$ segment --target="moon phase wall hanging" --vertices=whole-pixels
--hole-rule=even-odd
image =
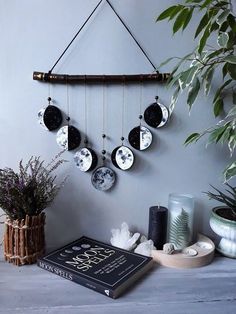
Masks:
[[[83,172],[85,172],[93,170],[97,165],[98,159],[96,154],[95,151],[88,147],[89,142],[88,139],[87,116],[87,89],[87,85],[85,80],[84,85],[84,102],[85,130],[85,137],[84,141],[85,147],[82,148],[75,153],[74,158],[75,163],[78,168]]]
[[[95,170],[94,171],[92,175],[91,181],[93,186],[97,189],[103,191],[105,191],[111,189],[115,183],[116,177],[116,175],[114,171],[110,168],[105,165],[106,159],[105,141],[107,136],[106,137],[105,130],[105,105],[106,101],[105,92],[105,84],[103,84],[103,98],[102,103],[103,101],[102,108],[102,157],[102,161],[103,165]]]
[[[124,145],[124,121],[125,101],[125,83],[123,83],[122,101],[122,105],[121,124],[121,146],[116,147],[112,152],[111,156],[111,160],[114,166],[122,170],[126,170],[130,169],[133,165],[135,160],[134,155],[131,149],[128,147]]]
[[[146,109],[144,113],[144,119],[146,123],[150,126],[155,128],[159,128],[163,126],[168,122],[169,118],[169,111],[167,107],[160,103],[158,103],[158,96],[155,97],[156,101],[156,102],[152,104],[147,108]]]
[[[118,84],[123,83],[123,84],[139,82],[140,86],[140,113],[139,117],[140,121],[139,125],[131,130],[128,136],[128,140],[132,147],[138,150],[145,150],[152,144],[152,133],[148,128],[142,125],[141,121],[143,117],[141,112],[142,100],[142,87],[143,83],[165,82],[169,77],[170,73],[159,73],[156,69],[156,67],[129,29],[112,5],[109,0],[100,0],[91,13],[48,72],[33,72],[33,79],[43,82],[50,83],[58,83],[67,85],[67,99],[68,113],[67,124],[60,129],[57,134],[57,144],[64,149],[70,150],[74,149],[80,145],[81,140],[80,131],[70,124],[69,107],[68,84],[81,84],[85,83],[93,84],[98,83],[103,84],[103,95],[104,93],[104,83]],[[53,73],[54,69],[70,47],[79,34],[97,10],[102,3],[107,4],[124,27],[149,63],[155,72],[148,74],[110,75],[80,75],[57,74]],[[106,136],[103,129],[103,148],[102,152],[103,158],[103,165],[95,170],[92,175],[92,183],[95,188],[101,190],[107,190],[113,186],[115,182],[116,176],[114,171],[105,165],[106,156],[105,143]],[[131,149],[123,144],[124,139],[123,120],[122,123],[122,128],[121,145],[115,148],[111,155],[112,162],[114,166],[122,170],[127,170],[132,167],[135,158]],[[51,98],[48,97],[49,104],[47,108],[43,108],[38,114],[38,119],[41,126],[48,130],[54,130],[60,127],[63,119],[60,111],[57,107],[50,105]],[[169,120],[169,112],[166,107],[157,102],[148,107],[144,113],[144,120],[150,126],[157,128],[163,126]],[[95,169],[98,160],[94,151],[88,147],[87,130],[84,143],[86,147],[82,147],[74,156],[74,160],[79,169],[84,172]],[[103,109],[103,122],[104,120],[104,107]]]

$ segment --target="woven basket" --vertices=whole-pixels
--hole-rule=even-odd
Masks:
[[[27,215],[25,219],[19,220],[13,220],[8,217],[6,218],[5,225],[6,225],[4,237],[4,252],[5,260],[18,266],[26,264],[32,264],[36,262],[38,258],[44,253],[45,249],[45,238],[44,234],[45,218],[45,213],[41,213],[36,216],[29,216]]]

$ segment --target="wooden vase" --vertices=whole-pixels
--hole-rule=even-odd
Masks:
[[[36,216],[30,216],[26,215],[25,219],[21,219],[13,220],[7,216],[5,223],[6,227],[4,237],[4,254],[5,260],[18,266],[35,263],[40,256],[44,254],[45,248],[45,237],[44,233],[45,219],[45,213],[41,213]]]

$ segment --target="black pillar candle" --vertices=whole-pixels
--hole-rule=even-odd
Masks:
[[[167,221],[167,212],[168,212],[167,208],[160,206],[151,206],[149,210],[149,224],[148,239],[152,239],[156,248],[162,250],[163,246],[166,242]]]

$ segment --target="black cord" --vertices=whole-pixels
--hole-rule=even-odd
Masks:
[[[73,38],[67,46],[63,52],[59,57],[52,67],[49,71],[48,73],[51,74],[51,73],[55,67],[58,63],[69,48],[78,35],[82,30],[92,16],[99,6],[103,0],[100,0],[100,1],[96,6],[89,16],[80,28]]]
[[[100,5],[103,0],[100,0],[100,1],[96,6],[89,16],[72,39],[65,49],[56,61],[52,67],[48,72],[48,74],[51,74],[53,70],[58,63],[64,55],[71,45],[76,38],[79,34],[90,19],[94,13]],[[136,39],[127,26],[119,15],[116,11],[112,5],[109,0],[105,0],[113,11],[117,17],[123,25],[135,42],[151,65],[154,69],[155,73],[157,71],[156,68],[156,67],[147,54]]]
[[[109,0],[106,0],[106,1],[109,5],[113,11],[120,21],[131,36],[144,55],[147,59],[154,69],[156,72],[156,67],[152,61],[150,59],[147,54],[136,39],[127,26],[119,15],[116,11],[112,5]]]

